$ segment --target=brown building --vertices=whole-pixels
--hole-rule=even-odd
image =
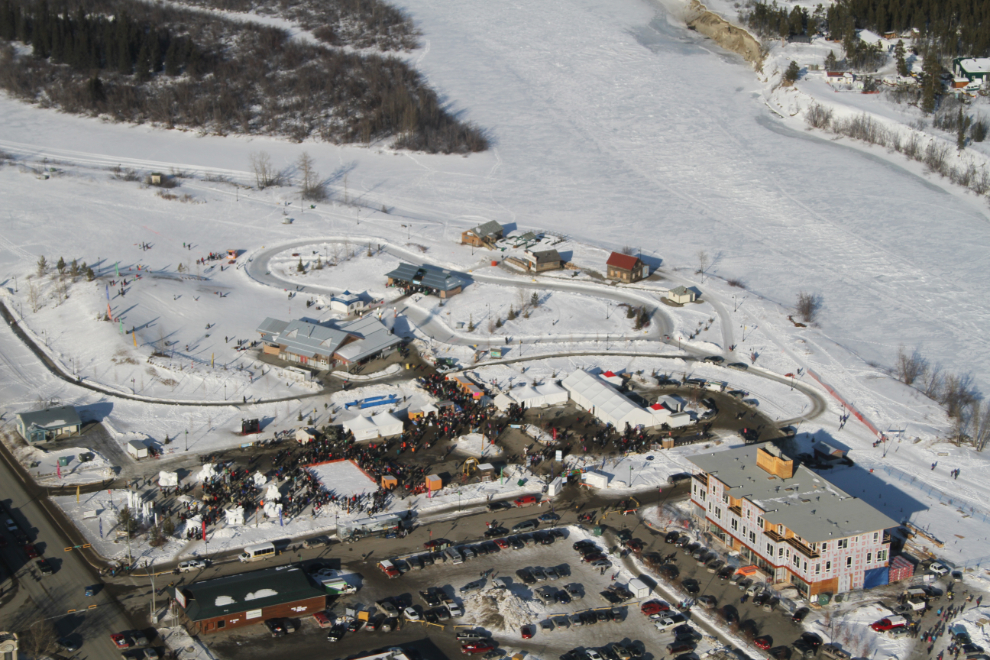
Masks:
[[[649,272],[648,266],[641,261],[638,257],[616,252],[612,252],[607,262],[607,278],[625,282],[636,282],[648,276]]]
[[[559,269],[561,268],[561,259],[558,252],[554,249],[549,250],[531,251],[527,250],[524,254],[525,262],[528,270],[532,272],[540,272]]]
[[[326,592],[313,584],[302,569],[279,567],[237,574],[195,583],[172,589],[175,600],[181,610],[185,625],[192,634],[208,634],[261,623],[268,619],[278,617],[300,618],[324,610],[326,606]]]
[[[485,247],[490,246],[503,237],[503,228],[497,221],[489,221],[462,233],[462,244],[468,244],[477,247]]]

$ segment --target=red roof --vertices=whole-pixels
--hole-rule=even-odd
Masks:
[[[661,404],[657,403],[654,404],[649,407],[654,410],[659,410],[664,408],[665,407]]]
[[[636,266],[639,261],[638,257],[632,255],[628,255],[616,252],[612,252],[607,262],[607,266],[612,266],[624,270],[632,271]]]
[[[607,378],[611,378],[617,376],[611,371],[606,371],[603,375],[603,377]]]

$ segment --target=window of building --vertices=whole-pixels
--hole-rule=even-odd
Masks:
[[[722,498],[723,502],[723,503],[728,504],[729,502],[729,497],[727,494],[723,494]]]
[[[827,542],[823,542],[821,545],[821,551],[824,552],[827,550],[828,544]]]
[[[872,554],[871,552],[867,552],[866,555],[866,563],[868,564],[872,563]]]
[[[850,556],[846,558],[846,567],[848,568],[852,566],[852,557]]]
[[[878,541],[879,537],[879,532],[874,532],[873,535],[873,541],[874,543]]]
[[[698,488],[696,483],[694,483],[693,486],[693,493],[696,494],[698,493]]]
[[[825,572],[828,573],[831,571],[831,563],[830,561],[826,561],[825,566]]]
[[[756,536],[755,532],[750,531],[752,532],[749,532],[749,538],[751,543],[755,543],[756,541]]]
[[[225,620],[221,620],[217,622],[217,628],[224,628],[226,623]]]
[[[747,534],[747,527],[744,525],[742,528],[742,535],[744,538]]]
[[[779,524],[777,526],[777,531],[778,535],[783,535],[784,533],[784,526]]]
[[[798,567],[800,567],[800,560],[797,554],[796,553],[793,557],[793,564]]]
[[[764,522],[763,518],[758,516],[757,519],[757,526],[761,528],[761,530],[764,526]]]
[[[711,511],[713,510],[713,504],[710,500],[708,503],[708,510]]]
[[[767,554],[771,557],[773,557],[774,553],[774,549],[772,544],[768,542],[767,547]]]
[[[815,566],[815,575],[819,575],[820,573],[821,565],[820,563],[816,563]]]
[[[849,539],[840,539],[837,543],[837,548],[841,550],[842,549],[847,549],[849,545]]]
[[[735,532],[738,528],[738,522],[737,520],[733,518],[730,523],[731,529]]]
[[[714,512],[715,510],[715,516],[720,519],[722,515],[722,511],[720,507],[715,507]]]
[[[784,555],[785,549],[783,548],[778,548],[778,557],[783,557]]]
[[[877,552],[877,563],[886,561],[887,557],[887,550],[881,550]]]
[[[808,564],[807,561],[805,561],[803,567],[803,571],[806,572],[807,572],[808,568]]]

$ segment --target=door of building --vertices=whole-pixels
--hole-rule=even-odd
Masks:
[[[849,591],[850,587],[850,574],[844,574],[839,576],[838,583],[838,588],[837,590],[840,594]]]

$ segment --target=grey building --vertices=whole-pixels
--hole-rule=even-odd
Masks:
[[[497,221],[490,221],[468,230],[462,233],[462,244],[469,244],[478,247],[488,246],[492,244],[503,237],[504,229]]]
[[[62,406],[41,411],[20,413],[16,415],[17,430],[24,439],[31,443],[38,443],[48,441],[80,432],[82,423],[74,407],[70,406]]]
[[[256,329],[261,335],[264,353],[319,369],[328,369],[338,363],[348,365],[362,362],[389,354],[403,341],[393,334],[390,323],[393,319],[386,319],[388,325],[371,314],[353,321],[323,325],[301,320],[285,321],[269,317]]]
[[[436,295],[441,298],[448,298],[461,292],[469,282],[469,278],[466,274],[425,264],[419,266],[401,262],[398,267],[386,275],[388,286],[396,286],[410,292],[419,292]]]

